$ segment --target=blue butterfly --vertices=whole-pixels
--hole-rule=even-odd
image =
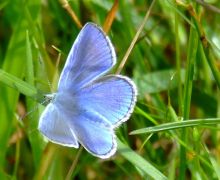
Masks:
[[[114,129],[129,118],[134,108],[136,100],[137,92],[135,84],[127,77],[119,75],[103,75],[111,69],[116,64],[116,57],[114,49],[109,39],[102,30],[96,25],[92,23],[87,23],[83,28],[76,39],[70,51],[65,65],[60,77],[58,85],[58,91],[53,96],[52,100],[47,106],[41,116],[40,119],[38,128],[43,135],[51,141],[60,145],[78,148],[80,143],[91,154],[100,158],[108,158],[115,154],[117,148],[116,137],[114,131]]]

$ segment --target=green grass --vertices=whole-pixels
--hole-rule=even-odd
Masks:
[[[114,157],[104,161],[94,157],[84,150],[64,147],[46,142],[37,129],[39,118],[44,108],[42,104],[45,93],[50,93],[51,89],[56,89],[57,81],[69,51],[80,29],[63,7],[60,2],[51,0],[45,1],[35,0],[29,1],[13,0],[2,0],[0,4],[0,115],[0,179],[63,179],[67,178],[92,179],[220,179],[220,127],[220,33],[219,29],[220,15],[209,7],[214,6],[220,9],[218,0],[211,0],[209,6],[203,6],[195,1],[186,1],[178,4],[173,0],[157,0],[153,5],[146,23],[142,24],[152,1],[119,1],[118,10],[108,33],[117,52],[117,64],[111,73],[119,72],[132,78],[138,87],[138,100],[134,112],[129,120],[116,130],[118,146],[118,151]],[[114,1],[83,0],[85,1],[69,1],[71,7],[82,24],[91,21],[103,27]],[[135,42],[135,35],[143,24],[143,29]],[[126,54],[131,43],[135,43],[130,54]],[[120,64],[129,55],[125,64],[122,68]],[[108,17],[113,17],[114,11]],[[58,68],[55,64],[60,61]]]

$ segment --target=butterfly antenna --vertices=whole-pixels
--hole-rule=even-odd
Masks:
[[[28,135],[32,134],[39,131],[37,130],[39,129],[35,128],[32,130],[28,131],[27,135],[28,133]]]
[[[41,56],[39,56],[39,61],[42,68],[40,69],[43,69],[43,74],[44,72],[47,82],[47,83],[51,91],[52,86],[47,74],[47,71],[46,70],[44,61],[43,61]]]
[[[24,120],[22,119],[24,119],[28,116],[34,112],[38,109],[38,105],[37,105],[35,106],[34,107],[34,108],[28,112],[26,113],[25,114],[25,115],[19,117],[19,120],[22,121]],[[50,100],[51,99],[45,98],[46,99],[42,102],[39,103],[42,105],[47,104]]]
[[[61,54],[61,50],[60,50],[54,46],[52,44],[52,46],[55,50],[59,52],[58,55],[58,57],[56,63],[56,69],[55,67],[56,71],[55,74],[53,78],[53,82],[56,82],[57,75],[58,67],[60,62]],[[36,105],[33,109],[26,113],[25,114],[25,115],[19,117],[18,120],[21,122],[28,116],[34,112],[38,109],[38,105]],[[49,87],[52,93],[53,92],[54,92],[55,87],[52,85],[56,83],[52,83],[51,82],[48,77],[49,76],[46,76],[47,82]],[[46,96],[45,95],[43,102],[40,102],[41,105],[45,105],[49,103],[51,100],[51,98],[49,98]],[[43,72],[46,72],[44,62],[42,60],[41,56],[39,56],[39,61],[41,65],[43,70],[45,71]],[[37,130],[38,129],[33,129],[35,130],[31,130],[30,133],[31,133]]]
[[[32,110],[26,113],[25,114],[25,115],[19,117],[19,121],[22,121],[33,112],[37,110],[38,108],[36,105]]]
[[[58,73],[59,75],[58,71],[58,68],[59,66],[62,53],[62,51],[56,47],[57,46],[52,45],[52,48],[56,50],[58,52],[58,56],[56,61],[55,70],[54,76],[52,81],[52,85],[50,82],[51,86],[50,84],[51,92],[55,92],[55,88],[56,90],[55,85],[57,84],[58,78]]]

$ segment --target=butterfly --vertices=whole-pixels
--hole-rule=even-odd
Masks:
[[[46,138],[54,143],[70,147],[78,148],[80,143],[90,154],[103,159],[108,158],[114,155],[117,149],[116,136],[114,130],[116,128],[128,119],[133,111],[136,101],[137,92],[135,84],[127,77],[120,75],[104,75],[116,64],[116,55],[112,44],[101,28],[92,23],[87,23],[82,29],[78,35],[69,53],[58,83],[58,89],[56,93],[52,94],[52,100],[46,107],[40,118],[38,128],[39,130]]]

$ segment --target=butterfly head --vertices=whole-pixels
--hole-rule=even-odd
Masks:
[[[43,104],[47,104],[46,105],[54,101],[56,96],[56,93],[51,93],[53,94],[45,94],[44,96],[44,100]]]

